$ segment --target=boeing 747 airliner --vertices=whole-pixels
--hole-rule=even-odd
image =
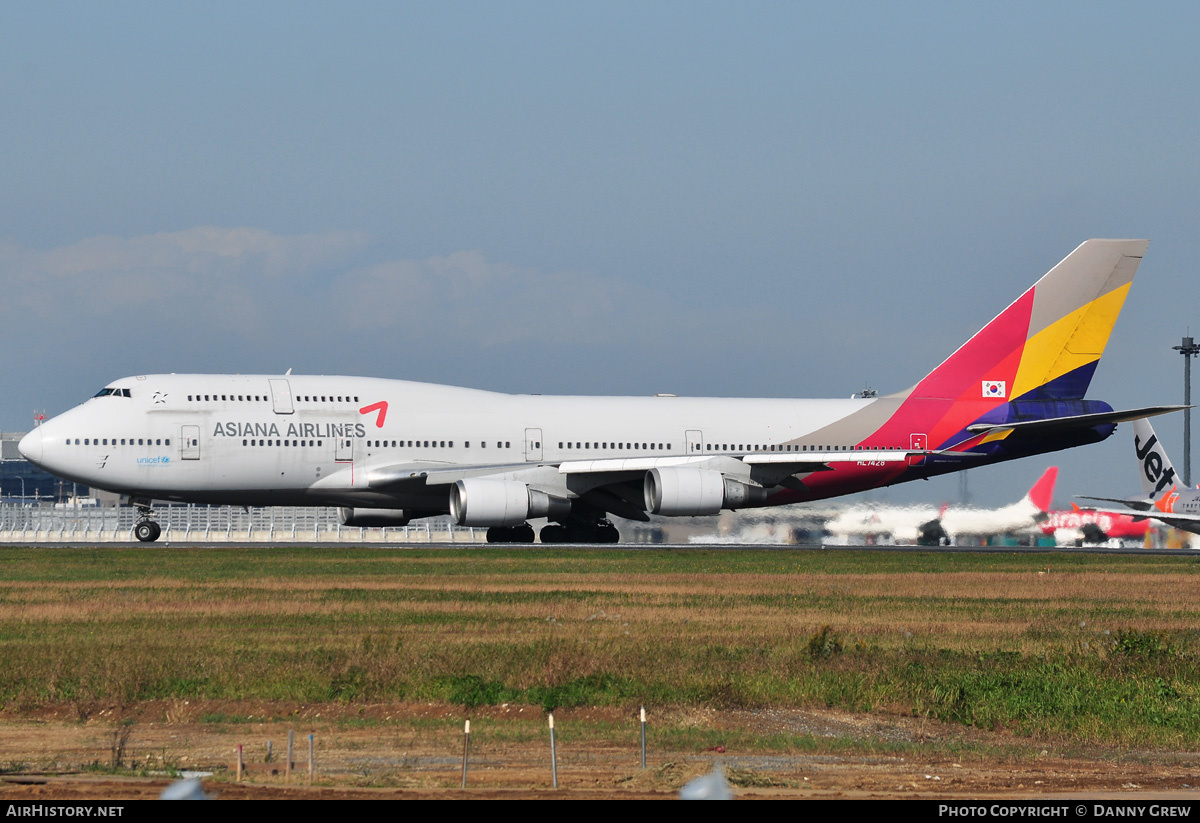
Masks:
[[[404,525],[413,519],[448,514],[460,525],[488,527],[489,542],[533,542],[531,519],[546,518],[542,542],[615,542],[620,538],[608,515],[645,522],[650,515],[689,516],[826,498],[1104,440],[1119,422],[1171,410],[1164,406],[1117,412],[1105,403],[1083,398],[1146,248],[1145,240],[1089,240],[1081,245],[914,387],[891,395],[837,400],[538,396],[514,395],[397,380],[340,376],[168,374],[127,377],[110,383],[91,399],[36,428],[19,443],[26,458],[60,477],[126,495],[142,512],[134,533],[143,542],[160,537],[151,506],[154,500],[241,505],[327,505],[340,507],[342,522],[352,526]]]

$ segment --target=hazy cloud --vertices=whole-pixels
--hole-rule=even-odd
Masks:
[[[7,297],[0,311],[12,335],[69,319],[79,328],[92,324],[103,329],[106,344],[130,347],[153,342],[144,337],[162,324],[193,330],[193,340],[212,332],[205,345],[219,350],[223,334],[234,333],[244,342],[295,339],[298,350],[321,341],[333,343],[358,334],[391,341],[425,342],[453,335],[458,345],[495,346],[522,342],[553,343],[582,339],[592,345],[648,334],[664,301],[650,289],[635,283],[571,271],[542,271],[487,259],[480,251],[463,251],[417,260],[389,260],[363,265],[356,262],[370,250],[363,234],[343,232],[283,237],[258,228],[199,227],[183,231],[126,238],[103,236],[48,250],[27,249],[10,242],[0,242],[0,281]],[[136,331],[108,321],[113,318],[140,322]]]
[[[586,335],[593,343],[632,332],[651,320],[650,313],[657,300],[649,289],[615,279],[606,279],[577,272],[550,272],[488,261],[481,253],[464,251],[419,261],[392,261],[345,273],[334,285],[331,298],[341,305],[341,321],[359,330],[408,329],[407,336],[453,333],[488,346],[533,339],[553,340]]]
[[[292,275],[304,275],[348,259],[366,245],[361,234],[342,232],[314,235],[280,236],[255,228],[199,227],[182,231],[127,238],[104,236],[86,239],[72,245],[46,250],[25,249],[11,242],[0,242],[0,281],[8,297],[0,311],[9,322],[37,318],[48,320],[156,311],[204,319],[221,327],[256,317],[262,281]]]

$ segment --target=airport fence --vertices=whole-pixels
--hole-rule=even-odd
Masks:
[[[401,527],[371,528],[347,527],[339,523],[336,509],[331,507],[260,507],[245,509],[239,507],[174,504],[154,506],[155,518],[163,530],[159,541],[231,543],[261,542],[268,543],[479,543],[486,542],[486,529],[456,526],[447,518],[429,518]],[[0,543],[39,542],[134,542],[133,528],[138,519],[137,508],[126,506],[27,505],[6,503],[0,505]]]

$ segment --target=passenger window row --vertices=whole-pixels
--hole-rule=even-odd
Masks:
[[[589,442],[569,441],[565,442],[559,441],[557,448],[567,450],[590,450],[594,448],[600,450],[640,450],[644,451],[661,450],[672,450],[672,444],[654,443],[641,443],[617,442]]]
[[[296,402],[319,402],[323,403],[328,402],[351,402],[356,403],[360,402],[359,396],[343,396],[323,395],[319,396],[315,395],[297,395],[295,398]]]
[[[189,394],[186,399],[190,402],[212,402],[216,401],[233,402],[266,402],[270,400],[269,395],[215,394]],[[298,395],[294,397],[295,402],[319,402],[360,403],[359,396],[341,395]],[[108,393],[124,391],[127,398],[130,390],[104,389],[97,397]]]
[[[364,444],[369,448],[455,448],[454,440],[449,441],[429,440],[397,440],[369,440]],[[495,441],[495,448],[511,448],[511,441]],[[480,448],[487,448],[489,444],[485,441],[479,441]],[[471,448],[471,441],[464,441],[463,448]]]
[[[213,401],[256,402],[264,402],[269,399],[266,395],[261,395],[205,394],[206,395],[195,394],[197,395],[186,395],[189,402]]]
[[[757,445],[732,444],[706,444],[705,451],[712,451],[739,453],[762,452],[816,452],[839,451],[859,451],[880,448],[895,448],[893,447],[869,446],[857,445],[853,446],[843,445]],[[698,450],[700,444],[693,444],[693,449]]]
[[[115,446],[138,445],[150,445],[167,446],[171,444],[170,438],[83,438],[65,438],[65,445],[111,445]]]
[[[323,440],[302,440],[252,439],[243,439],[242,446],[282,446],[286,447],[291,446],[301,447],[306,446],[323,446]]]

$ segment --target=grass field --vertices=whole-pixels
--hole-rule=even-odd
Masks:
[[[51,706],[73,706],[82,720],[97,708],[166,700],[366,702],[416,700],[469,707],[521,702],[546,708],[580,706],[684,708],[824,707],[925,717],[1078,744],[1185,747],[1200,738],[1200,561],[1192,556],[999,555],[751,550],[411,550],[291,547],[240,549],[0,549],[0,710],[16,716]]]

